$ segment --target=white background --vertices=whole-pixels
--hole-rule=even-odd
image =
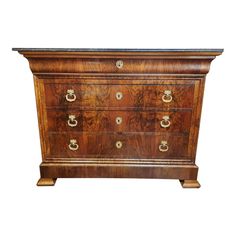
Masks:
[[[181,0],[175,1],[130,1],[126,0],[74,1],[46,1],[8,0],[0,2],[0,68],[1,72],[0,87],[0,159],[0,235],[86,235],[118,236],[125,235],[192,235],[236,235],[235,223],[236,205],[235,182],[236,178],[235,131],[235,89],[236,47],[235,26],[236,18],[234,1]],[[197,157],[197,163],[200,167],[199,173],[200,189],[182,189],[177,180],[96,179],[59,179],[54,187],[35,187],[39,176],[39,166],[41,159],[38,128],[32,76],[27,60],[17,53],[11,51],[11,47],[84,47],[179,48],[225,48],[224,54],[213,61],[206,85]]]

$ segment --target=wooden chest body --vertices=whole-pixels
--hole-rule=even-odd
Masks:
[[[40,166],[41,177],[37,185],[54,185],[57,178],[78,177],[147,178],[161,178],[180,179],[183,187],[200,187],[197,178],[198,168],[195,163],[197,144],[205,78],[213,59],[222,53],[222,49],[182,49],[161,49],[53,49],[21,49],[15,49],[27,58],[34,76],[42,154],[42,162]]]

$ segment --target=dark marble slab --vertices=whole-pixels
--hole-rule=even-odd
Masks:
[[[184,48],[174,49],[154,48],[140,48],[142,49],[136,48],[12,48],[13,51],[26,52],[74,52],[223,52],[223,49],[199,48],[190,49]]]

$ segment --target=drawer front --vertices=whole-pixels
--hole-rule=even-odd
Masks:
[[[45,92],[46,104],[48,107],[53,106],[74,107],[72,106],[89,107],[117,107],[140,108],[150,107],[165,108],[190,108],[193,106],[194,86],[193,84],[189,84],[179,85],[175,84],[147,85],[110,85],[106,84],[102,85],[96,84],[92,85],[84,84],[61,84],[58,83],[54,84],[45,84]]]
[[[153,158],[180,158],[187,157],[188,136],[175,136],[151,134],[152,135],[144,134],[128,134],[124,135],[120,134],[98,134],[94,135],[80,134],[69,134],[55,133],[49,135],[50,145],[50,156],[64,158],[62,157],[69,158],[76,157],[80,158],[99,157],[128,158],[146,158],[144,157]]]
[[[119,59],[104,59],[96,57],[95,59],[89,58],[52,58],[47,58],[47,60],[38,58],[30,58],[31,66],[31,70],[35,73],[39,72],[42,73],[107,73],[140,73],[179,74],[189,74],[194,73],[198,74],[206,71],[206,67],[203,63],[202,66],[195,66],[194,59],[192,60],[188,58],[186,59],[181,58],[171,60],[170,58],[166,59]]]
[[[48,121],[48,130],[52,132],[65,131],[92,132],[161,132],[177,132],[188,133],[190,128],[191,122],[191,111],[165,112],[145,112],[123,111],[79,111],[74,109],[68,110],[56,110],[48,109],[47,113]]]

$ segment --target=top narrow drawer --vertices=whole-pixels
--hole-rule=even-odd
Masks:
[[[193,66],[193,59],[141,59],[119,58],[110,58],[106,59],[102,58],[46,58],[30,58],[31,66],[31,70],[35,73],[130,73],[144,73],[153,74],[157,73],[162,74],[187,74],[196,73],[194,74],[202,73],[202,71],[207,69],[204,63],[200,63],[199,66]]]

